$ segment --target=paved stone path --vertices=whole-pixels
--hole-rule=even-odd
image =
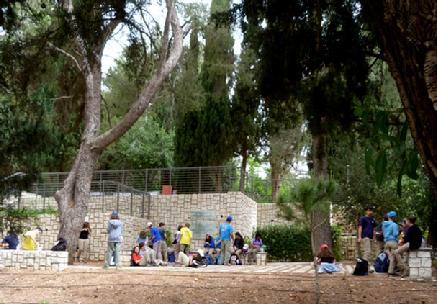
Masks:
[[[217,273],[215,272],[224,273],[304,273],[313,274],[314,270],[313,263],[307,262],[283,262],[279,263],[269,263],[265,266],[250,265],[244,266],[221,266],[213,265],[206,267],[193,268],[191,267],[174,267],[170,266],[164,267],[123,267],[122,270],[142,271],[173,272],[204,272]],[[102,267],[82,265],[69,266],[68,269],[74,270],[85,269],[96,269]],[[340,273],[345,274],[343,273],[351,274],[353,271],[353,265],[344,265],[340,264],[341,268]]]

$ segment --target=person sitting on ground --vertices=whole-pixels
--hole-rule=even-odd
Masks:
[[[244,240],[242,236],[239,232],[236,232],[235,235],[233,250],[233,254],[234,252],[240,260],[241,257],[239,256],[242,254],[244,245]]]
[[[178,254],[178,258],[176,262],[176,266],[195,267],[201,266],[205,266],[203,260],[203,253],[199,248],[199,252],[193,252],[188,255],[182,252],[182,251]]]
[[[215,249],[215,244],[214,240],[210,234],[206,234],[204,245],[205,250],[207,255],[213,256]]]
[[[144,243],[143,242],[139,244],[139,254],[141,257],[140,266],[155,265],[159,264],[158,263],[156,259],[155,251],[148,246]]]
[[[163,222],[159,223],[158,228],[161,238],[160,242],[159,247],[161,254],[163,262],[163,265],[167,265],[168,259],[168,252],[167,239],[165,223],[161,223]]]
[[[139,246],[137,244],[132,251],[131,256],[131,266],[140,266],[140,263],[143,257],[140,254]],[[144,246],[144,243],[143,244]]]
[[[17,249],[19,242],[19,240],[18,235],[11,231],[8,231],[7,235],[5,237],[2,242],[2,246],[4,249],[8,249],[15,250]]]
[[[219,236],[218,236],[214,239],[215,245],[215,254],[214,258],[215,262],[213,264],[221,265],[221,246],[222,244]]]
[[[333,254],[329,249],[329,246],[326,244],[322,244],[320,247],[320,251],[317,255],[315,261],[319,266],[318,272],[321,273],[326,273],[331,274],[334,272],[339,272],[339,268],[335,263],[335,258]]]
[[[256,254],[261,251],[261,249],[263,245],[263,241],[260,234],[258,233],[256,233],[255,237],[250,244],[249,253],[248,260],[249,258],[249,263],[256,263]]]
[[[405,234],[403,238],[400,243],[399,247],[393,253],[395,257],[401,255],[410,251],[416,250],[420,248],[422,244],[422,240],[423,234],[420,228],[416,224],[416,218],[413,215],[405,219]],[[403,275],[408,275],[408,266],[404,264],[403,259],[401,258],[395,260],[395,266],[403,270]],[[408,262],[408,255],[407,260]]]

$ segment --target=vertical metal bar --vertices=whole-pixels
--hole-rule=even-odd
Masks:
[[[148,188],[148,171],[146,168],[145,173],[145,183],[144,192],[146,192],[147,194]]]
[[[119,212],[119,184],[117,184],[117,189],[116,187],[117,194],[116,209],[117,212]]]
[[[148,208],[147,215],[147,219],[150,219],[150,215],[151,201],[151,196],[150,194],[146,195],[148,196]]]
[[[199,167],[198,170],[199,179],[198,184],[198,193],[201,193],[201,167]]]
[[[130,206],[130,215],[133,216],[133,190],[131,190]]]
[[[105,189],[105,184],[103,180],[102,182],[102,210],[100,211],[104,212],[105,210],[105,194],[106,196]]]
[[[141,211],[141,217],[144,218],[144,202],[145,204],[144,195],[145,195],[143,191],[142,196]]]
[[[169,179],[169,185],[172,186],[172,170],[170,166],[169,171],[169,176],[170,174]]]

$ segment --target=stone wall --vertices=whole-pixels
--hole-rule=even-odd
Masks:
[[[293,223],[282,218],[278,215],[280,211],[276,204],[271,203],[267,203],[265,204],[258,204],[257,207],[257,223],[258,227],[261,227],[274,224],[291,224]]]
[[[247,196],[239,192],[231,192],[229,193],[162,195],[148,196],[133,195],[120,193],[103,197],[91,196],[88,209],[87,220],[90,224],[92,231],[90,243],[90,259],[95,260],[103,260],[107,244],[107,224],[111,211],[118,209],[121,219],[124,224],[123,243],[123,250],[131,250],[140,230],[146,228],[146,223],[150,221],[155,225],[161,222],[166,223],[166,228],[174,232],[179,224],[190,223],[194,233],[193,248],[203,247],[204,233],[217,235],[219,224],[223,222],[228,215],[232,215],[234,219],[233,224],[235,230],[250,237],[257,226],[257,204]],[[43,249],[49,250],[56,242],[59,228],[58,218],[52,214],[39,217],[39,224],[43,230],[39,242]],[[57,208],[56,202],[50,197],[43,200],[23,200],[20,207],[44,208],[50,207]]]
[[[68,252],[59,252],[39,250],[35,251],[11,250],[0,250],[0,267],[3,267],[17,269],[48,270],[53,271],[62,271],[66,268],[68,260]]]
[[[432,267],[431,248],[421,248],[420,250],[414,251],[409,252],[409,276],[412,278],[432,279]]]

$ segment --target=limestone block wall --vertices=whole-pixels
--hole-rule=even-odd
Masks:
[[[87,218],[92,230],[90,245],[90,259],[95,260],[103,260],[107,245],[107,222],[112,210],[119,210],[120,218],[124,224],[123,243],[123,250],[130,250],[133,246],[140,230],[146,227],[147,222],[151,221],[155,226],[164,221],[168,230],[174,232],[179,224],[190,223],[194,232],[193,249],[203,247],[205,233],[217,235],[219,224],[225,221],[227,215],[232,215],[234,219],[233,224],[235,231],[239,231],[242,235],[251,237],[257,226],[257,203],[242,193],[238,192],[228,193],[161,195],[149,196],[144,198],[139,195],[129,195],[121,193],[103,197],[91,196],[88,209]],[[58,217],[50,214],[39,218],[39,224],[43,230],[39,240],[42,248],[48,250],[56,243],[59,226]],[[40,208],[49,206],[56,208],[56,202],[50,198],[43,200],[37,200],[33,202],[29,200],[22,201],[22,207]]]
[[[432,265],[431,252],[431,248],[421,248],[420,250],[414,251],[409,252],[409,275],[411,278],[415,278],[432,279]]]
[[[257,223],[258,227],[261,227],[274,224],[292,224],[292,222],[286,220],[280,217],[278,214],[280,211],[276,204],[270,203],[267,203],[263,204],[257,204]]]
[[[56,271],[62,271],[66,268],[68,260],[68,252],[59,252],[40,250],[33,251],[13,250],[0,250],[0,267],[19,269],[45,270]]]

